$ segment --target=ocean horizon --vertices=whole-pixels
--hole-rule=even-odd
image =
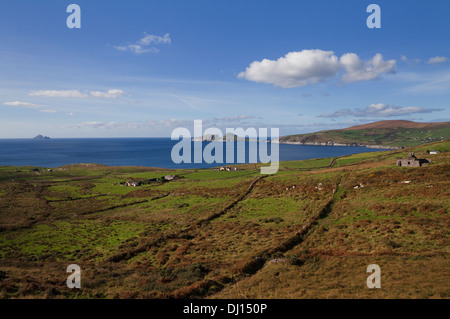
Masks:
[[[235,161],[231,163],[187,163],[175,164],[171,158],[172,147],[180,141],[167,138],[55,138],[47,140],[23,139],[0,139],[0,166],[34,166],[50,168],[73,164],[92,163],[114,166],[134,166],[157,167],[169,169],[209,168],[224,165],[238,164],[236,158],[236,142],[235,146]],[[279,144],[279,161],[288,161],[343,156],[358,153],[379,151],[381,150],[357,146],[336,146],[302,145]],[[246,163],[248,163],[248,142],[246,142]],[[202,150],[206,145],[210,142],[202,142]],[[270,155],[270,142],[268,147]],[[191,142],[193,146],[196,142]]]

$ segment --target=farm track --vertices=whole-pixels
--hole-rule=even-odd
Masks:
[[[98,210],[87,212],[80,214],[82,216],[105,212],[111,210],[119,208],[123,208],[140,204],[145,203],[150,201],[147,199],[145,200],[143,200],[125,204],[117,205],[113,206]]]
[[[0,232],[11,231],[15,231],[19,230],[32,228],[36,224],[41,222],[46,219],[50,217],[52,213],[55,209],[48,204],[52,203],[65,202],[69,202],[79,200],[89,200],[93,198],[108,196],[107,194],[102,194],[85,198],[77,198],[65,200],[46,200],[42,194],[42,190],[40,190],[37,195],[37,198],[45,202],[47,208],[43,214],[40,218],[31,220],[26,224],[21,225],[17,226],[7,227],[0,227]],[[85,216],[109,211],[114,209],[127,207],[148,202],[158,200],[166,197],[170,195],[170,191],[169,193],[149,199],[134,202],[130,203],[112,206],[101,209],[90,211],[80,214],[81,216]],[[8,206],[1,206],[0,208],[6,207]]]
[[[67,202],[82,200],[88,200],[94,198],[109,196],[106,194],[98,194],[100,195],[96,195],[87,197],[79,197],[67,199],[51,200],[47,200],[48,203]]]
[[[333,206],[338,199],[335,195],[340,184],[336,184],[330,197],[326,203],[292,236],[277,246],[263,250],[253,256],[242,268],[240,276],[246,278],[254,275],[266,265],[266,263],[273,259],[276,254],[288,252],[301,243],[310,235],[314,232],[313,226],[316,225],[319,220],[327,217],[332,211]],[[191,289],[185,289],[181,294],[176,291],[172,297],[177,298],[200,298],[207,297],[204,292],[209,290],[210,287],[221,287],[219,290],[215,289],[214,293],[217,293],[225,288],[227,284],[223,283],[224,279],[222,277],[219,282],[212,280],[207,280],[191,285]],[[230,285],[234,284],[240,279],[228,277],[225,281]]]
[[[257,182],[268,176],[266,175],[257,178],[250,184],[245,193],[241,195],[223,209],[218,212],[211,215],[202,220],[198,221],[193,225],[172,233],[166,234],[154,240],[141,244],[134,248],[134,249],[119,253],[108,258],[107,261],[112,262],[119,262],[123,260],[127,260],[132,258],[150,249],[151,248],[166,242],[169,240],[181,238],[194,238],[195,236],[190,235],[189,232],[196,230],[201,227],[204,227],[213,220],[223,215],[237,204],[244,199],[250,194]]]
[[[219,217],[226,213],[229,210],[244,199],[250,194],[257,182],[267,177],[267,175],[263,175],[265,176],[261,176],[253,181],[250,185],[247,190],[244,194],[240,196],[230,204],[224,208],[224,209],[217,213],[213,214],[205,219],[198,222],[197,221],[197,226],[202,226]]]
[[[341,158],[346,157],[344,156],[340,156],[342,157],[337,157],[332,159],[329,165],[317,167],[297,168],[291,168],[283,167],[283,170],[290,171],[310,171],[319,169],[323,169],[332,167],[336,164],[338,159]]]
[[[130,203],[112,206],[107,208],[102,209],[84,213],[80,215],[91,215],[96,213],[100,213],[115,209],[119,208],[123,208],[152,201],[153,201],[164,198],[170,195],[170,191],[169,193],[159,196],[149,199],[147,199]]]

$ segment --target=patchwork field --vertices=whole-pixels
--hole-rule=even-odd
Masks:
[[[344,157],[280,163],[280,171],[274,175],[260,175],[257,165],[240,165],[236,172],[205,170],[168,170],[140,167],[110,167],[93,164],[72,165],[51,169],[39,167],[0,167],[0,298],[450,298],[450,188],[450,140],[402,150],[359,154]],[[395,160],[413,150],[418,158],[430,158],[433,163],[419,168],[396,167]],[[71,264],[77,264],[82,268],[81,289],[68,289],[66,267]],[[368,289],[366,267],[377,263],[381,268],[381,289]],[[139,187],[126,187],[123,182],[139,180],[150,181]],[[426,154],[429,149],[441,151],[436,155]],[[177,179],[165,180],[165,175],[175,175]]]

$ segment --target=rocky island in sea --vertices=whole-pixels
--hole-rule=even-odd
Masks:
[[[203,136],[197,137],[192,138],[192,141],[201,141],[210,142],[214,141],[219,142],[225,142],[228,140],[236,142],[237,141],[249,141],[251,140],[247,137],[240,137],[237,135],[231,133],[227,133],[225,136],[221,136],[217,135],[207,134]]]
[[[39,140],[49,140],[50,138],[50,137],[39,134],[39,135],[36,136],[32,139]]]

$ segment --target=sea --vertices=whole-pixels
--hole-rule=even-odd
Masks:
[[[183,163],[177,164],[172,161],[171,154],[173,146],[179,142],[168,138],[69,138],[59,139],[55,138],[47,140],[23,139],[0,139],[0,166],[32,166],[53,168],[71,164],[88,163],[93,163],[111,166],[135,166],[156,167],[172,169],[209,168],[229,164],[236,164],[237,146],[235,142],[235,160],[231,163],[205,163],[193,163],[193,157],[190,163]],[[279,161],[287,161],[344,156],[357,153],[379,151],[379,149],[351,146],[323,146],[279,144]],[[202,149],[210,142],[191,142],[192,151],[195,143],[202,143]],[[249,162],[248,154],[249,142],[246,142],[246,162]],[[271,147],[268,143],[268,155],[270,156]],[[225,147],[226,143],[222,143],[226,154]]]

